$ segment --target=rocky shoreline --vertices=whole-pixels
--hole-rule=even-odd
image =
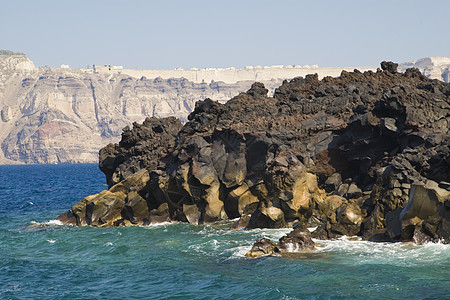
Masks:
[[[368,241],[410,241],[420,244],[431,241],[450,243],[450,84],[426,78],[416,69],[409,69],[404,73],[397,73],[397,64],[383,61],[378,72],[343,72],[338,78],[326,77],[319,81],[316,74],[283,82],[272,97],[267,97],[268,90],[260,83],[255,83],[246,93],[242,93],[223,104],[207,99],[197,102],[185,125],[175,118],[148,118],[143,123],[124,128],[120,143],[108,145],[100,151],[99,166],[106,176],[109,190],[85,198],[59,217],[64,224],[99,226],[126,226],[175,221],[203,224],[239,218],[232,228],[279,228],[296,226],[295,230],[276,245],[263,241],[271,249],[312,249],[305,228],[316,227],[312,238],[327,239],[357,235]]]

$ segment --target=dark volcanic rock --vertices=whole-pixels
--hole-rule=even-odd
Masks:
[[[382,63],[381,61],[381,66],[382,70],[392,73],[397,73],[398,64],[396,63],[384,61]]]
[[[132,130],[128,126],[123,129],[122,138],[119,144],[110,144],[100,150],[99,155],[99,168],[106,176],[107,182],[110,187],[118,183],[131,175],[144,168],[150,171],[156,169],[160,159],[168,153],[175,144],[175,138],[182,126],[181,122],[177,119],[172,117],[161,119],[153,117],[147,119],[141,124],[134,123]]]
[[[256,241],[249,252],[245,254],[245,256],[250,257],[259,257],[267,255],[276,255],[280,252],[278,248],[277,249],[277,244],[266,238],[264,238]]]
[[[315,249],[314,242],[312,241],[311,234],[308,230],[304,225],[297,225],[295,229],[286,235],[280,238],[278,243],[275,243],[270,240],[266,238],[261,239],[257,240],[249,252],[244,256],[251,257],[259,257],[267,255],[281,255],[281,256],[293,253],[303,252],[307,252]]]
[[[449,241],[448,200],[443,196],[433,212],[426,216],[416,206],[417,186],[431,181],[436,184],[426,189],[446,191],[450,181],[450,91],[450,85],[421,75],[417,69],[409,69],[404,73],[397,73],[397,63],[382,62],[382,72],[344,72],[337,78],[326,77],[319,82],[317,74],[286,81],[276,90],[273,97],[267,97],[267,91],[262,84],[256,82],[247,93],[242,93],[223,104],[208,99],[198,102],[184,127],[175,118],[148,119],[141,125],[135,123],[132,129],[126,128],[118,145],[109,145],[100,151],[100,167],[107,177],[108,184],[112,188],[143,168],[149,172],[149,180],[144,186],[122,189],[124,199],[111,203],[114,213],[92,208],[87,200],[72,209],[72,213],[60,218],[68,220],[76,219],[79,225],[92,224],[94,219],[99,226],[141,223],[151,219],[151,212],[165,204],[168,219],[199,224],[241,217],[237,227],[285,227],[296,222],[319,227],[313,235],[323,238],[334,238],[344,235],[360,235],[369,240],[412,240],[420,243],[429,240]],[[415,207],[400,217],[399,211]]]
[[[296,252],[308,250],[315,250],[314,242],[312,241],[311,234],[306,227],[297,226],[294,230],[285,236],[279,239],[278,248],[281,253],[286,252]]]

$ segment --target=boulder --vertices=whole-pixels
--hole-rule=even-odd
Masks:
[[[345,196],[349,199],[355,198],[359,198],[362,196],[362,192],[361,190],[356,184],[352,183],[351,183],[348,188],[348,189],[345,194]]]
[[[397,73],[398,64],[396,63],[386,61],[382,61],[384,62],[381,62],[381,66],[382,70],[392,73]]]
[[[122,219],[122,210],[124,210],[126,194],[122,192],[117,192],[113,193],[109,191],[103,191],[96,196],[86,201],[84,207],[80,207],[76,205],[72,208],[73,213],[77,215],[80,219],[82,224],[94,226],[111,226]],[[84,211],[85,214],[79,214]]]
[[[356,235],[360,232],[361,228],[361,224],[364,219],[363,214],[359,206],[355,203],[347,203],[349,204],[344,204],[339,207],[336,214],[336,219],[340,226],[340,231],[339,229],[341,235],[352,236]]]
[[[450,192],[444,189],[440,188],[436,182],[428,180],[425,184],[421,183],[416,183],[412,185],[409,195],[409,201],[403,209],[394,211],[389,215],[387,225],[389,235],[393,239],[400,239],[403,241],[411,241],[420,244],[430,241],[436,241],[441,240],[448,244],[449,237],[448,226],[449,210],[446,204],[450,199]]]
[[[316,249],[315,248],[314,243],[311,238],[311,234],[307,228],[303,225],[299,224],[290,233],[280,238],[278,243],[273,242],[269,239],[265,238],[257,240],[254,244],[249,252],[244,255],[250,257],[259,257],[269,255],[274,255],[281,256],[285,255],[289,257],[289,254],[303,252],[308,252]]]
[[[163,203],[157,208],[150,211],[150,215],[149,219],[151,224],[156,224],[171,221],[169,208],[168,203]]]
[[[250,257],[254,258],[269,255],[278,255],[279,253],[279,249],[277,248],[277,244],[266,238],[264,238],[256,241],[254,245],[252,247],[250,251],[245,254],[246,257]]]
[[[242,215],[244,211],[247,206],[252,204],[253,203],[257,203],[259,202],[258,198],[254,195],[253,195],[248,186],[246,183],[244,183],[238,187],[230,192],[227,197],[227,203],[233,204],[234,207],[238,206],[237,207],[237,215],[240,216]]]
[[[329,177],[328,177],[325,183],[324,188],[327,193],[331,193],[337,190],[341,184],[342,182],[342,178],[340,173],[334,173]]]
[[[183,204],[183,212],[186,217],[186,218],[190,224],[196,225],[200,224],[201,220],[201,213],[198,208],[197,205],[193,204],[191,205]]]
[[[57,220],[61,222],[63,224],[77,225],[77,219],[75,215],[73,214],[71,210],[69,210],[65,212],[58,216]]]
[[[294,230],[285,236],[279,239],[278,248],[281,253],[288,253],[304,251],[311,250],[315,249],[314,243],[312,240],[310,231],[304,226],[297,226]]]
[[[261,204],[259,208],[252,214],[246,229],[263,228],[283,228],[287,226],[284,216],[284,212],[279,208],[272,206],[266,206],[265,204]]]

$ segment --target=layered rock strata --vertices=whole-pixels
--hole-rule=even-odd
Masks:
[[[173,119],[147,119],[144,124],[125,129],[119,145],[110,145],[100,151],[100,168],[105,172],[110,190],[84,199],[59,218],[66,223],[97,226],[145,224],[167,220],[203,224],[240,217],[234,228],[277,228],[290,226],[295,223],[317,228],[311,235],[316,238],[331,239],[346,235],[358,235],[373,241],[414,241],[418,243],[441,240],[449,243],[450,175],[450,85],[424,76],[416,69],[409,69],[404,73],[397,73],[397,63],[383,62],[378,72],[343,72],[339,78],[326,77],[319,81],[317,74],[286,81],[275,90],[274,97],[267,97],[268,90],[260,83],[255,83],[246,93],[242,93],[223,104],[208,99],[197,102],[184,127]]]
[[[14,55],[10,56],[0,55],[0,164],[8,163],[47,164],[62,163],[94,163],[98,161],[98,151],[103,145],[117,141],[123,128],[135,122],[141,123],[147,117],[165,117],[174,116],[185,122],[188,115],[193,109],[197,100],[208,98],[223,102],[249,88],[253,82],[242,82],[227,84],[221,82],[195,83],[182,78],[163,79],[159,78],[148,79],[144,77],[135,78],[121,73],[107,74],[87,72],[87,69],[36,68],[25,55]],[[280,84],[282,80],[275,80],[265,82],[274,88]]]

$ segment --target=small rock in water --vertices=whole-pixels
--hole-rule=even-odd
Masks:
[[[250,257],[259,257],[267,255],[290,256],[289,254],[303,252],[307,252],[315,249],[314,243],[312,240],[310,231],[304,226],[299,225],[292,231],[285,236],[280,238],[278,244],[275,243],[269,239],[265,238],[256,241],[252,248],[245,256]]]
[[[272,242],[270,239],[264,238],[256,241],[252,248],[249,252],[244,255],[247,257],[259,257],[267,255],[278,255],[280,251],[277,247],[276,243]]]

